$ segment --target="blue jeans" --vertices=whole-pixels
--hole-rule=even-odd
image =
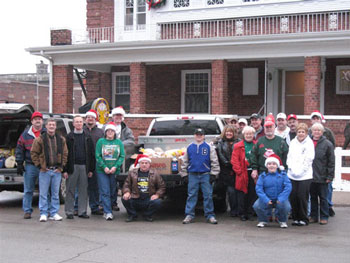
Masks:
[[[25,165],[24,182],[24,191],[22,207],[24,212],[26,213],[30,213],[30,215],[33,211],[32,206],[32,201],[33,193],[35,189],[36,182],[38,178],[40,170],[35,166],[32,164],[27,164]]]
[[[92,178],[88,178],[88,187],[89,205],[90,207],[92,212],[95,212],[99,210],[100,200],[99,189],[97,175],[94,171]]]
[[[113,174],[98,173],[97,175],[98,179],[99,190],[103,207],[104,213],[112,213],[112,203],[113,193],[116,192],[116,182],[115,175]]]
[[[39,203],[40,215],[48,215],[49,212],[51,216],[52,216],[59,212],[60,205],[59,196],[59,192],[61,180],[61,174],[60,172],[56,172],[52,170],[49,170],[45,172],[40,171],[39,176],[39,190],[40,194],[39,199]],[[49,202],[48,197],[49,188],[51,191],[51,202]]]
[[[188,184],[188,195],[186,203],[185,214],[194,217],[195,215],[195,208],[197,203],[199,187],[200,187],[203,195],[203,202],[204,214],[207,219],[216,215],[214,213],[214,208],[212,196],[212,191],[213,193],[212,187],[210,183],[210,173],[189,173]]]
[[[258,217],[258,221],[261,222],[268,222],[268,218],[272,213],[272,205],[266,204],[259,199],[254,203],[253,207]],[[287,222],[288,216],[289,211],[290,213],[291,207],[289,202],[287,199],[287,201],[280,203],[276,203],[275,214],[276,217],[278,218],[279,222]]]
[[[230,210],[230,215],[233,216],[241,215],[239,209],[239,202],[238,204],[239,198],[238,194],[239,195],[238,190],[236,190],[234,186],[228,186],[227,189],[228,198],[229,202]]]
[[[154,200],[150,200],[150,198],[140,199],[142,198],[130,198],[129,200],[125,200],[121,198],[123,204],[126,209],[129,216],[137,217],[137,211],[143,211],[144,215],[147,216],[152,216],[155,212],[159,210],[162,204],[162,199],[159,198]]]
[[[329,207],[333,207],[332,197],[333,191],[332,182],[331,182],[329,183],[328,184],[328,190],[327,199]]]

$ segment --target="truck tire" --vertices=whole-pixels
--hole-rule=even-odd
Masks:
[[[64,204],[65,203],[66,193],[66,179],[62,177],[62,178],[59,191],[59,199],[61,204]]]

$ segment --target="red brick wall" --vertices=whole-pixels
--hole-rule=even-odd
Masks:
[[[211,107],[212,105],[211,112],[213,114],[224,114],[228,112],[228,98],[229,100],[228,93],[228,66],[226,60],[216,60],[212,62],[212,70],[211,74],[212,78],[211,80],[212,84],[211,97]]]
[[[145,113],[146,111],[146,65],[143,63],[131,63],[130,66],[130,112],[133,113]]]
[[[310,114],[316,109],[320,109],[320,92],[321,70],[321,57],[305,57],[304,64],[304,88],[305,92],[304,101],[304,114]]]
[[[236,62],[228,63],[228,94],[229,98],[228,103],[228,114],[249,115],[257,111],[261,108],[264,103],[264,97],[265,65],[264,61],[258,61],[254,62]],[[259,74],[259,94],[255,95],[243,96],[243,68],[258,68]]]
[[[350,95],[346,95],[342,94],[338,95],[336,93],[336,66],[346,65],[350,65],[350,58],[340,58],[342,59],[336,58],[338,59],[327,59],[326,62],[325,86],[325,115],[350,115]]]
[[[51,36],[50,37],[52,46],[57,45],[71,45],[72,43],[72,35],[70,30],[66,29],[62,29],[58,30],[51,30],[50,32]]]
[[[114,26],[114,0],[87,0],[87,28],[91,28],[108,27]]]
[[[65,65],[57,66],[59,65],[54,65],[53,68],[53,112],[58,113],[71,113],[73,109],[73,66]]]
[[[106,99],[110,106],[112,103],[112,98],[111,94],[112,90],[111,75],[110,73],[103,73],[91,71],[87,71],[86,78],[86,83],[87,101],[93,100],[97,98],[102,97]]]

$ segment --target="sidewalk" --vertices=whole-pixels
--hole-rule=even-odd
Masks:
[[[333,199],[334,206],[349,206],[350,208],[350,192],[342,191],[334,191],[333,194],[332,201]]]

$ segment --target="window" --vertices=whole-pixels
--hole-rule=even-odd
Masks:
[[[258,95],[259,91],[259,75],[258,68],[243,68],[243,95]]]
[[[207,5],[213,5],[224,4],[224,0],[207,0]]]
[[[191,70],[189,71],[182,71],[182,113],[210,113],[210,98],[211,76],[211,70]]]
[[[350,94],[350,65],[345,65],[347,66],[337,66],[336,69],[336,94]]]
[[[113,107],[120,106],[122,106],[126,111],[130,111],[130,73],[128,72],[119,72],[117,73],[113,73],[112,76],[112,82],[113,92],[112,97]]]
[[[146,4],[145,0],[125,0],[125,30],[132,30],[134,29],[134,25],[135,23],[136,27],[137,30],[141,30],[145,29],[146,19]],[[137,3],[136,7],[135,3]]]
[[[190,3],[190,0],[174,0],[174,8],[189,7]]]

